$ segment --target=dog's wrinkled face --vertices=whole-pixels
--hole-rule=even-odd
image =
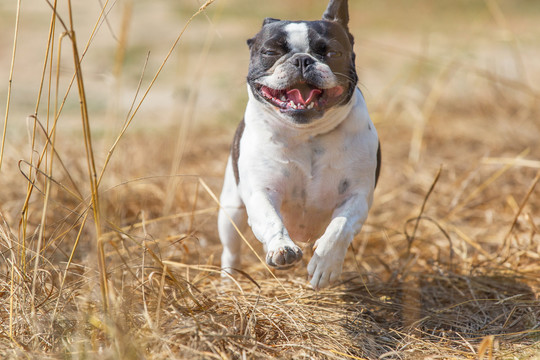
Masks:
[[[248,78],[248,82],[256,99],[277,112],[290,121],[301,124],[306,124],[323,116],[328,109],[337,105],[346,104],[350,99],[357,84],[357,75],[355,69],[353,47],[353,37],[348,31],[346,22],[327,20],[323,17],[321,21],[303,21],[299,22],[283,21],[269,18],[265,20],[261,31],[253,38],[248,41],[251,57]]]

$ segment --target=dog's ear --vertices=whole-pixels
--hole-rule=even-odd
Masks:
[[[268,17],[264,19],[262,26],[264,27],[265,25],[280,21],[282,20],[274,18]],[[250,49],[255,40],[255,38],[250,38],[252,39],[248,39],[247,41],[248,47],[249,45]]]
[[[327,8],[322,17],[323,20],[331,21],[339,23],[347,29],[348,29],[349,16],[348,5],[348,0],[330,0]]]
[[[281,21],[280,19],[272,18],[268,17],[264,19],[262,26],[264,26],[271,23]]]

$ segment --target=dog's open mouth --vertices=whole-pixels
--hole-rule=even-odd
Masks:
[[[257,88],[262,97],[282,111],[315,110],[320,111],[337,103],[344,90],[342,86],[338,86],[326,89],[321,89],[306,83],[298,83],[287,89],[274,89],[260,84]]]

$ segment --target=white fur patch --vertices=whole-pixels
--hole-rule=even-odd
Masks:
[[[287,33],[287,41],[289,45],[294,52],[300,52],[307,53],[309,50],[308,27],[305,23],[291,23],[286,26],[285,30]]]

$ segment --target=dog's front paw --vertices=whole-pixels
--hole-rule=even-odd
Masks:
[[[339,279],[342,269],[343,259],[339,259],[339,257],[334,257],[329,256],[321,257],[315,252],[308,265],[308,272],[310,279],[311,277],[310,283],[315,290],[327,287]]]
[[[346,243],[337,243],[331,244],[321,239],[314,244],[315,250],[307,268],[312,287],[316,290],[327,287],[338,280],[342,272],[342,268],[347,248]]]
[[[268,265],[273,267],[277,269],[287,269],[291,267],[296,263],[301,260],[303,255],[302,250],[291,241],[290,244],[277,244],[272,247],[269,246],[266,257],[266,261]]]

